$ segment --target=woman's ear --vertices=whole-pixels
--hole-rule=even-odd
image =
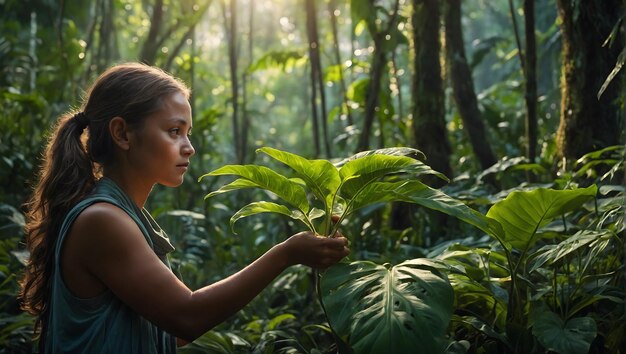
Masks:
[[[121,117],[118,116],[111,119],[109,123],[109,128],[110,134],[115,145],[124,150],[130,150],[129,127],[126,121]]]

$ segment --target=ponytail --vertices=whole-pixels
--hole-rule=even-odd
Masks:
[[[26,245],[30,255],[21,284],[20,295],[23,301],[22,309],[37,317],[35,332],[40,333],[42,320],[47,314],[51,285],[51,278],[54,262],[54,251],[58,236],[58,232],[65,215],[93,186],[95,182],[94,166],[86,151],[82,137],[88,121],[84,113],[80,112],[73,115],[67,114],[59,118],[49,138],[37,183],[32,196],[27,205],[28,209],[26,229]]]

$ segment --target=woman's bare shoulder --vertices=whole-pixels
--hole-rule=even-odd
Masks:
[[[129,248],[131,249],[140,245],[148,246],[142,233],[138,226],[128,213],[119,207],[110,203],[104,202],[98,202],[89,206],[82,211],[74,222],[70,231],[71,233],[80,235],[79,242],[98,247],[94,251],[100,254],[104,251],[109,250],[119,252]]]
[[[81,219],[91,221],[89,222],[108,221],[113,221],[117,219],[127,219],[131,220],[129,215],[125,211],[119,207],[111,203],[103,201],[101,201],[92,204],[85,208],[77,217],[77,221]]]
[[[124,210],[117,206],[106,202],[97,202],[85,208],[77,217],[72,227],[73,231],[85,231],[85,234],[97,237],[104,233],[108,235],[115,234],[121,232],[125,234],[129,232],[141,232],[131,217]]]
[[[128,252],[132,252],[132,248],[143,241],[143,236],[137,226],[126,212],[112,204],[104,202],[98,202],[87,207],[79,214],[73,223],[65,239],[62,250],[61,261],[63,277],[67,286],[75,295],[85,298],[92,297],[100,293],[107,287],[98,275],[107,264],[113,264],[110,260],[118,257]]]

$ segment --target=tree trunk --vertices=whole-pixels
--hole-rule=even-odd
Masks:
[[[150,65],[153,65],[155,62],[158,45],[158,34],[161,30],[163,19],[163,0],[156,0],[152,9],[152,14],[150,22],[150,27],[147,38],[142,47],[142,49],[139,57],[140,61]]]
[[[333,50],[335,58],[336,65],[339,65],[340,69],[339,71],[340,81],[340,85],[342,97],[342,104],[345,108],[347,117],[347,125],[353,125],[354,123],[352,116],[351,109],[347,101],[347,90],[343,70],[343,64],[341,60],[339,45],[338,31],[336,9],[337,11],[336,0],[330,0],[328,4],[328,8],[330,16],[331,23],[331,27],[333,39]]]
[[[526,112],[525,122],[526,134],[526,156],[531,163],[535,161],[536,156],[537,136],[537,118],[536,114],[537,98],[537,89],[536,66],[537,62],[536,55],[536,42],[535,33],[534,6],[535,0],[524,0],[523,5],[524,13],[525,49],[522,47],[516,19],[516,10],[513,3],[513,0],[509,0],[509,6],[515,38],[518,49],[518,53],[520,60],[520,65],[523,73],[524,81]],[[529,173],[529,180],[532,178]]]
[[[320,157],[321,153],[321,149],[320,136],[318,122],[317,103],[316,105],[317,98],[316,81],[317,77],[314,66],[312,64],[310,67],[310,98],[309,102],[311,111],[311,117],[312,129],[314,144],[314,158]]]
[[[367,150],[371,147],[369,141],[378,103],[379,92],[384,68],[386,63],[386,55],[382,48],[382,39],[375,38],[374,43],[374,55],[371,66],[370,77],[366,97],[366,101],[363,126],[358,144],[357,151],[362,151]],[[381,34],[376,34],[376,37],[381,37]]]
[[[248,104],[248,74],[244,71],[242,78],[242,101],[241,105],[242,109],[242,117],[241,146],[243,156],[242,161],[247,160],[248,140],[248,133],[251,123],[247,108]],[[253,49],[254,29],[255,0],[251,0],[249,4],[249,23],[248,46],[248,67],[250,67],[254,61]]]
[[[310,84],[310,90],[309,101],[311,113],[311,119],[314,148],[314,158],[320,157],[321,153],[321,149],[319,129],[318,122],[318,117],[316,101],[317,101],[317,92],[315,83],[317,75],[314,71],[314,67],[311,65],[309,74]]]
[[[113,18],[115,18],[113,0],[103,0],[100,4],[100,20],[98,32],[99,34],[99,38],[97,52],[95,59],[97,71],[100,72],[104,70],[109,65],[113,58],[113,54],[115,41],[114,24]]]
[[[586,153],[619,143],[621,128],[618,98],[623,89],[623,81],[614,80],[598,100],[597,94],[604,81],[615,65],[621,49],[619,44],[623,43],[623,34],[617,33],[618,37],[611,46],[602,46],[619,19],[624,13],[624,2],[620,0],[586,1],[574,2],[563,0],[557,0],[559,16],[561,21],[562,47],[561,95],[560,124],[557,134],[557,153],[564,161],[563,168]]]
[[[63,0],[58,1],[58,15],[55,21],[55,28],[57,36],[58,44],[59,48],[65,48],[65,42],[63,26],[64,25],[63,21],[65,16],[65,1]],[[64,73],[68,73],[69,69],[68,53],[64,51],[61,54],[61,64]],[[31,80],[30,91],[34,90],[35,87],[34,82],[35,84],[34,76],[36,75],[36,71],[32,69],[31,74]],[[37,42],[31,39],[31,44],[29,50],[31,56],[34,60],[36,56],[34,52],[35,45],[32,45]],[[61,92],[60,98],[63,99],[63,92]],[[36,16],[34,20],[31,16],[31,21],[36,20]],[[33,12],[33,14],[37,14]]]
[[[486,169],[498,162],[487,140],[485,132],[485,127],[479,110],[470,69],[466,58],[462,34],[461,21],[461,4],[460,0],[448,0],[445,13],[445,25],[446,53],[455,102],[474,152],[482,169]]]
[[[315,6],[315,0],[305,0],[306,19],[310,61],[311,67],[311,87],[313,91],[319,90],[320,104],[320,120],[322,128],[322,139],[327,157],[331,157],[331,149],[328,134],[326,107],[326,100],[323,81],[319,45],[317,18],[317,14]],[[316,98],[310,103],[316,107],[317,105]],[[314,110],[317,114],[317,109]]]
[[[83,87],[87,85],[86,83],[91,79],[92,71],[94,67],[97,67],[97,64],[95,56],[92,52],[92,48],[95,47],[95,34],[98,22],[98,3],[96,2],[90,6],[90,22],[88,27],[87,34],[85,41],[86,42],[84,50],[85,54],[85,65],[85,70],[83,75],[81,79],[80,86]]]
[[[404,106],[403,101],[402,88],[401,75],[399,75],[399,69],[397,63],[397,52],[394,50],[391,54],[391,59],[393,83],[397,89],[397,115],[396,113],[397,119],[397,123],[401,124],[402,119],[404,116]]]
[[[241,149],[241,141],[239,119],[239,86],[238,73],[237,50],[236,22],[237,20],[237,0],[230,0],[228,11],[226,8],[226,4],[222,2],[225,30],[228,42],[229,67],[230,71],[232,104],[233,111],[232,118],[232,124],[233,140],[236,160],[239,164],[243,163],[243,153]]]
[[[451,148],[448,140],[445,116],[445,102],[440,60],[440,42],[439,38],[440,20],[439,0],[413,0],[414,13],[412,19],[415,54],[414,63],[414,73],[412,87],[413,108],[412,113],[415,146],[427,156],[427,164],[436,170],[452,178],[452,169],[450,163]],[[441,187],[444,182],[437,178],[431,182],[436,183],[435,187]]]
[[[424,152],[427,158],[426,163],[436,170],[452,178],[452,169],[450,163],[451,148],[448,140],[445,117],[445,103],[440,56],[441,49],[439,36],[440,24],[440,6],[438,0],[412,0],[413,12],[411,20],[413,32],[413,45],[415,52],[413,65],[414,69],[412,80],[412,111],[413,133],[416,148]],[[390,228],[400,230],[405,229],[411,226],[410,218],[416,209],[413,205],[405,203],[394,203],[392,208]],[[443,213],[429,212],[430,224],[432,229],[438,234],[442,234],[441,230],[445,228],[447,217]],[[446,183],[440,179],[435,177],[426,176],[424,180],[428,185],[438,188]]]
[[[186,33],[182,37],[179,42],[175,45],[174,49],[170,51],[169,55],[166,62],[163,67],[164,70],[169,71],[171,70],[171,67],[175,59],[180,53],[183,47],[187,42],[187,40],[192,40],[195,29],[197,23],[193,23],[188,29]]]
[[[534,8],[534,4],[535,0],[524,0],[525,37],[526,49],[524,59],[525,93],[526,111],[527,157],[531,163],[535,162],[536,156],[537,138],[537,79],[536,68],[537,64],[536,51]]]
[[[371,135],[372,127],[377,111],[380,87],[384,70],[387,64],[386,54],[383,45],[386,38],[390,33],[391,29],[397,25],[399,6],[399,0],[395,0],[394,8],[389,15],[389,21],[383,30],[375,30],[379,26],[373,25],[368,25],[374,44],[374,50],[370,73],[370,80],[367,91],[363,126],[357,147],[357,151],[369,150],[370,146],[369,140]]]
[[[170,71],[175,59],[180,53],[185,44],[187,44],[188,40],[191,40],[191,48],[195,46],[194,38],[197,26],[208,9],[211,1],[206,2],[196,10],[194,10],[194,4],[189,1],[181,2],[182,10],[184,17],[183,19],[177,19],[175,23],[171,26],[168,29],[163,35],[159,41],[159,46],[163,45],[166,40],[171,38],[176,30],[178,30],[183,23],[188,26],[180,41],[174,46],[174,49],[169,51],[167,59],[163,67],[166,71]],[[189,64],[193,65],[193,61]]]

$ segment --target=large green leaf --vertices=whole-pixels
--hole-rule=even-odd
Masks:
[[[454,293],[446,276],[441,270],[443,265],[428,259],[412,259],[395,266],[383,266],[367,261],[341,263],[331,267],[322,275],[321,284],[322,298],[331,327],[345,340],[350,344],[356,353],[405,353],[412,352],[435,353],[445,350],[444,335],[452,315]]]
[[[257,150],[258,152],[262,152],[283,163],[292,168],[311,190],[318,199],[323,202],[326,209],[332,208],[334,196],[339,188],[341,181],[337,168],[326,160],[309,160],[294,154],[268,147],[264,147]]]
[[[199,180],[207,176],[236,175],[252,182],[262,188],[272,192],[282,199],[298,209],[304,213],[308,213],[309,206],[306,194],[304,188],[297,183],[288,179],[284,176],[264,166],[248,165],[226,165],[200,177]]]
[[[210,193],[206,195],[204,199],[207,199],[216,195],[236,190],[248,188],[255,188],[259,187],[259,185],[247,179],[240,178],[228,184],[223,186],[217,190]]]
[[[581,207],[583,203],[593,198],[597,192],[597,187],[593,185],[589,187],[573,190],[556,190],[540,188],[527,192],[513,192],[505,199],[493,205],[487,213],[487,217],[497,220],[503,227],[505,244],[521,250],[526,250],[535,243],[537,230],[557,217]]]
[[[403,172],[408,172],[412,174],[411,179],[423,174],[431,174],[436,175],[445,180],[448,179],[440,173],[435,171],[420,161],[409,157],[377,154],[372,154],[350,161],[343,165],[339,171],[343,183],[340,192],[343,197],[348,198],[354,197],[362,188],[384,176],[392,173]]]
[[[546,349],[561,354],[584,354],[588,353],[591,344],[597,334],[597,327],[593,318],[587,317],[583,317],[573,318],[565,322],[557,315],[550,311],[542,311],[535,319],[532,332]]]
[[[556,245],[547,245],[538,250],[535,254],[531,256],[532,260],[530,264],[529,272],[533,272],[546,264],[553,264],[557,262],[561,259],[576,251],[582,247],[585,247],[609,233],[606,231],[602,231],[582,230]]]
[[[451,197],[437,189],[433,189],[422,183],[415,180],[400,182],[375,182],[368,185],[363,190],[358,196],[354,198],[351,207],[355,210],[374,203],[383,202],[401,201],[418,204],[431,209],[437,210],[457,218],[474,226],[491,235],[500,236],[503,232],[499,224],[493,220],[485,216],[469,207],[462,202]]]
[[[348,162],[353,160],[367,156],[376,154],[394,156],[403,156],[412,157],[421,160],[425,160],[426,156],[419,150],[413,148],[405,147],[395,147],[391,148],[384,148],[359,152],[334,164],[336,167],[340,167],[344,165]]]
[[[271,202],[261,201],[259,202],[254,202],[247,205],[242,208],[233,215],[230,220],[231,229],[232,229],[234,233],[234,224],[240,219],[248,216],[255,215],[261,213],[275,213],[285,215],[297,220],[304,222],[306,226],[311,226],[307,221],[303,213],[299,211],[292,211],[287,207],[283,205],[278,204]]]

